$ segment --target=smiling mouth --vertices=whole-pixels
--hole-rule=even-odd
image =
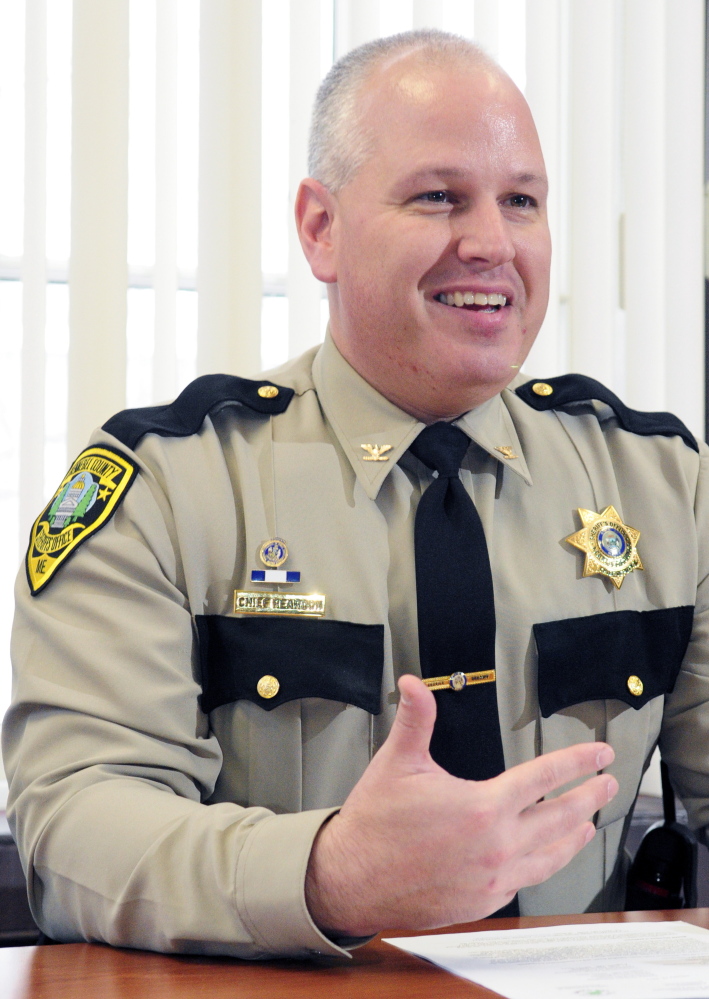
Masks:
[[[452,293],[441,293],[434,296],[435,300],[442,304],[459,308],[468,308],[476,311],[497,312],[507,304],[507,297],[501,294],[493,293],[488,294],[479,292],[458,292]]]

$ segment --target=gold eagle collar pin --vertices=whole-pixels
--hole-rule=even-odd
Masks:
[[[365,444],[361,444],[360,447],[367,452],[367,456],[363,456],[363,461],[389,461],[389,456],[385,454],[392,449],[392,444],[387,444],[379,445],[367,443]]]
[[[609,505],[600,514],[590,510],[578,508],[579,515],[584,526],[581,530],[567,537],[565,541],[583,551],[586,556],[583,573],[584,577],[597,574],[610,578],[616,588],[620,588],[626,575],[636,569],[640,570],[644,568],[636,547],[641,532],[625,524],[613,506]]]

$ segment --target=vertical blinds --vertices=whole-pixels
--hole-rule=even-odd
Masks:
[[[0,510],[11,539],[0,585],[0,606],[9,607],[11,581],[29,526],[70,456],[83,446],[91,430],[128,401],[148,404],[171,396],[195,373],[217,370],[254,374],[277,336],[281,358],[298,353],[322,337],[323,291],[307,270],[292,222],[283,222],[305,169],[307,121],[315,89],[332,58],[365,40],[409,27],[434,26],[475,37],[496,56],[527,94],[539,127],[551,181],[550,219],[555,246],[549,314],[525,369],[543,377],[573,369],[599,378],[637,408],[673,410],[703,437],[703,178],[704,0],[344,0],[105,0],[0,0],[0,128],[12,139],[0,164],[0,308],[3,393]],[[71,80],[70,135],[71,173],[63,192],[57,193],[62,168],[54,110],[62,88],[50,83],[62,57]],[[56,259],[56,221],[71,204],[68,256]],[[136,115],[154,107],[150,154],[141,155]],[[137,225],[153,233],[142,255],[129,249]],[[152,192],[148,210],[136,209],[131,192],[142,183]],[[144,367],[141,394],[131,389],[131,371]],[[69,24],[71,45],[58,56],[62,25]],[[155,39],[139,59],[133,39]],[[285,38],[282,58],[271,58],[278,38]],[[48,318],[47,304],[60,302],[56,320]],[[61,326],[68,286],[68,326]],[[268,255],[288,263],[270,268]],[[278,96],[262,101],[265,85]],[[54,356],[68,338],[68,355]],[[131,363],[131,342],[142,352]],[[19,96],[16,69],[25,83]]]
[[[261,147],[261,3],[257,0],[242,0],[238,5],[229,0],[211,0],[201,4],[200,24],[199,181],[198,302],[198,368],[201,372],[228,371],[251,374],[258,370],[260,361],[261,247],[260,177]]]
[[[100,413],[125,406],[126,337],[128,269],[127,256],[128,220],[128,101],[129,87],[128,0],[113,0],[105,5],[86,0],[76,0],[73,5],[71,171],[71,251],[69,261],[69,321],[70,325],[67,430],[69,450],[75,452],[84,444],[88,425],[95,424]]]
[[[37,461],[36,450],[38,446],[44,451],[45,409],[43,392],[37,392],[37,385],[44,385],[46,364],[45,351],[45,335],[46,313],[45,292],[47,277],[46,253],[47,97],[47,69],[46,0],[27,0],[26,14],[24,91],[25,95],[24,160],[23,242],[21,264],[18,276],[22,285],[22,349],[19,381],[21,394],[25,404],[19,423],[19,443],[16,481],[20,486],[24,503],[39,510],[44,495],[43,462]],[[5,325],[0,314],[0,325]]]

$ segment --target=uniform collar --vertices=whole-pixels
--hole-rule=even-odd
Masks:
[[[515,427],[508,409],[504,401],[505,390],[475,409],[468,412],[454,422],[474,441],[484,450],[522,478],[528,485],[532,485],[532,481]],[[515,457],[505,457],[508,453]]]
[[[390,402],[359,375],[339,352],[329,333],[313,362],[313,379],[322,408],[361,485],[370,499],[375,499],[384,480],[425,425]],[[503,401],[499,395],[454,422],[474,441],[487,452],[532,484],[513,422]],[[497,450],[498,446],[511,447],[515,458],[507,459]]]

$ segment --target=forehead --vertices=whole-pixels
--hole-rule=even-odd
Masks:
[[[544,173],[543,160],[535,127],[526,101],[509,78],[484,65],[461,60],[442,65],[409,55],[377,71],[364,87],[361,96],[361,121],[372,142],[372,165],[381,170],[411,171],[421,166],[442,164],[463,170],[490,167],[507,170],[516,175]]]

